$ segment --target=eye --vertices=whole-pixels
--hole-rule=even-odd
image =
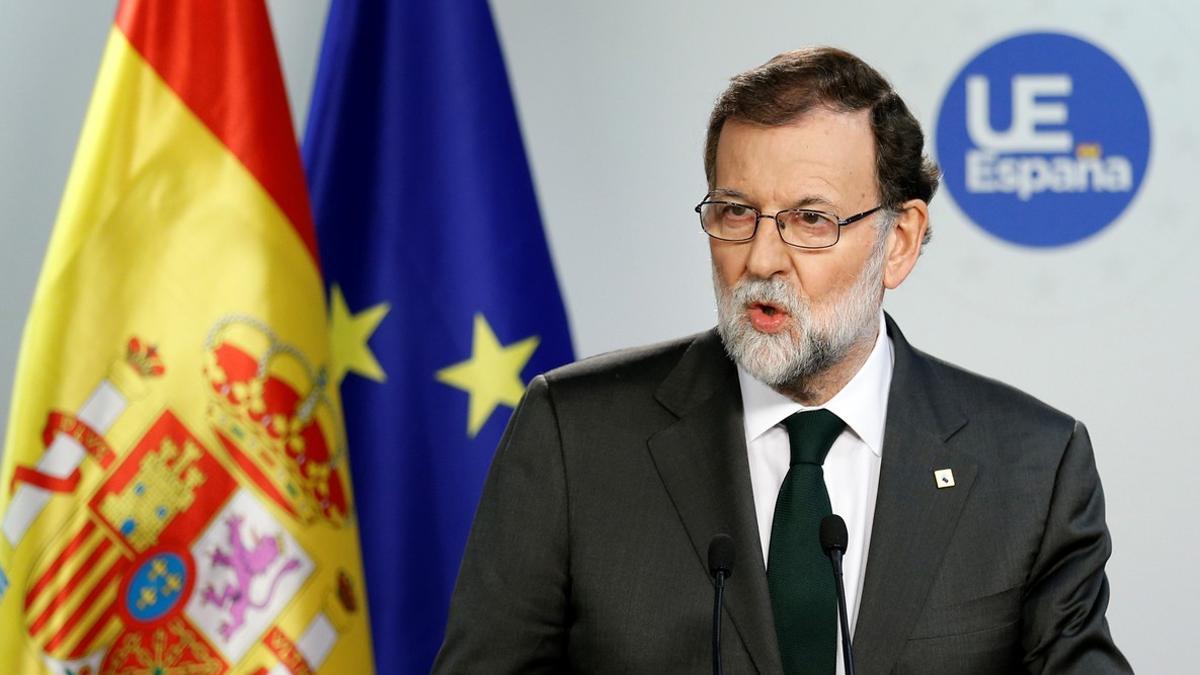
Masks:
[[[818,212],[801,210],[797,210],[795,213],[798,222],[807,226],[814,227],[822,226],[828,222],[828,218]]]
[[[720,213],[722,218],[728,220],[737,221],[755,218],[755,212],[749,207],[740,204],[732,203],[726,203],[721,205]]]
[[[782,217],[785,225],[792,228],[811,230],[823,230],[832,227],[836,227],[835,221],[828,215],[818,211],[805,210],[801,209],[794,209],[784,213]]]
[[[838,226],[836,220],[830,215],[822,212],[802,209],[794,209],[780,214],[781,226],[780,232],[786,242],[793,245],[806,248],[822,248],[830,246],[837,242],[838,234]]]

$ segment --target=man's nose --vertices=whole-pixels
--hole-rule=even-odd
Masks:
[[[747,261],[747,271],[756,278],[768,279],[776,274],[785,272],[789,264],[788,247],[783,241],[778,228],[778,224],[773,216],[765,215],[760,218],[754,238],[750,242],[751,249]]]

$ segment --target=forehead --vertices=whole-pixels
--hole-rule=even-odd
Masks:
[[[778,206],[782,208],[801,202],[827,202],[834,208],[854,208],[875,198],[875,144],[867,110],[849,113],[817,109],[786,125],[768,127],[734,119],[724,122],[717,148],[713,187],[718,191],[744,195],[761,207]]]

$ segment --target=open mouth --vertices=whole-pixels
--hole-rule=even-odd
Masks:
[[[767,333],[776,333],[783,329],[789,314],[781,307],[767,302],[755,302],[747,306],[747,314],[751,323],[756,330]]]

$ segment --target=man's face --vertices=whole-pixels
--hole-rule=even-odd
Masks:
[[[840,241],[832,248],[809,250],[790,247],[782,241],[771,218],[762,220],[753,241],[734,243],[710,239],[721,335],[730,353],[748,372],[769,385],[780,386],[822,372],[842,361],[851,348],[874,338],[882,292],[883,238],[878,236],[879,219],[888,217],[881,212],[842,229]],[[786,126],[764,127],[733,120],[724,123],[716,155],[713,198],[740,202],[771,215],[785,209],[800,207],[832,213],[841,219],[877,206],[874,139],[866,113],[837,113],[819,109]]]

